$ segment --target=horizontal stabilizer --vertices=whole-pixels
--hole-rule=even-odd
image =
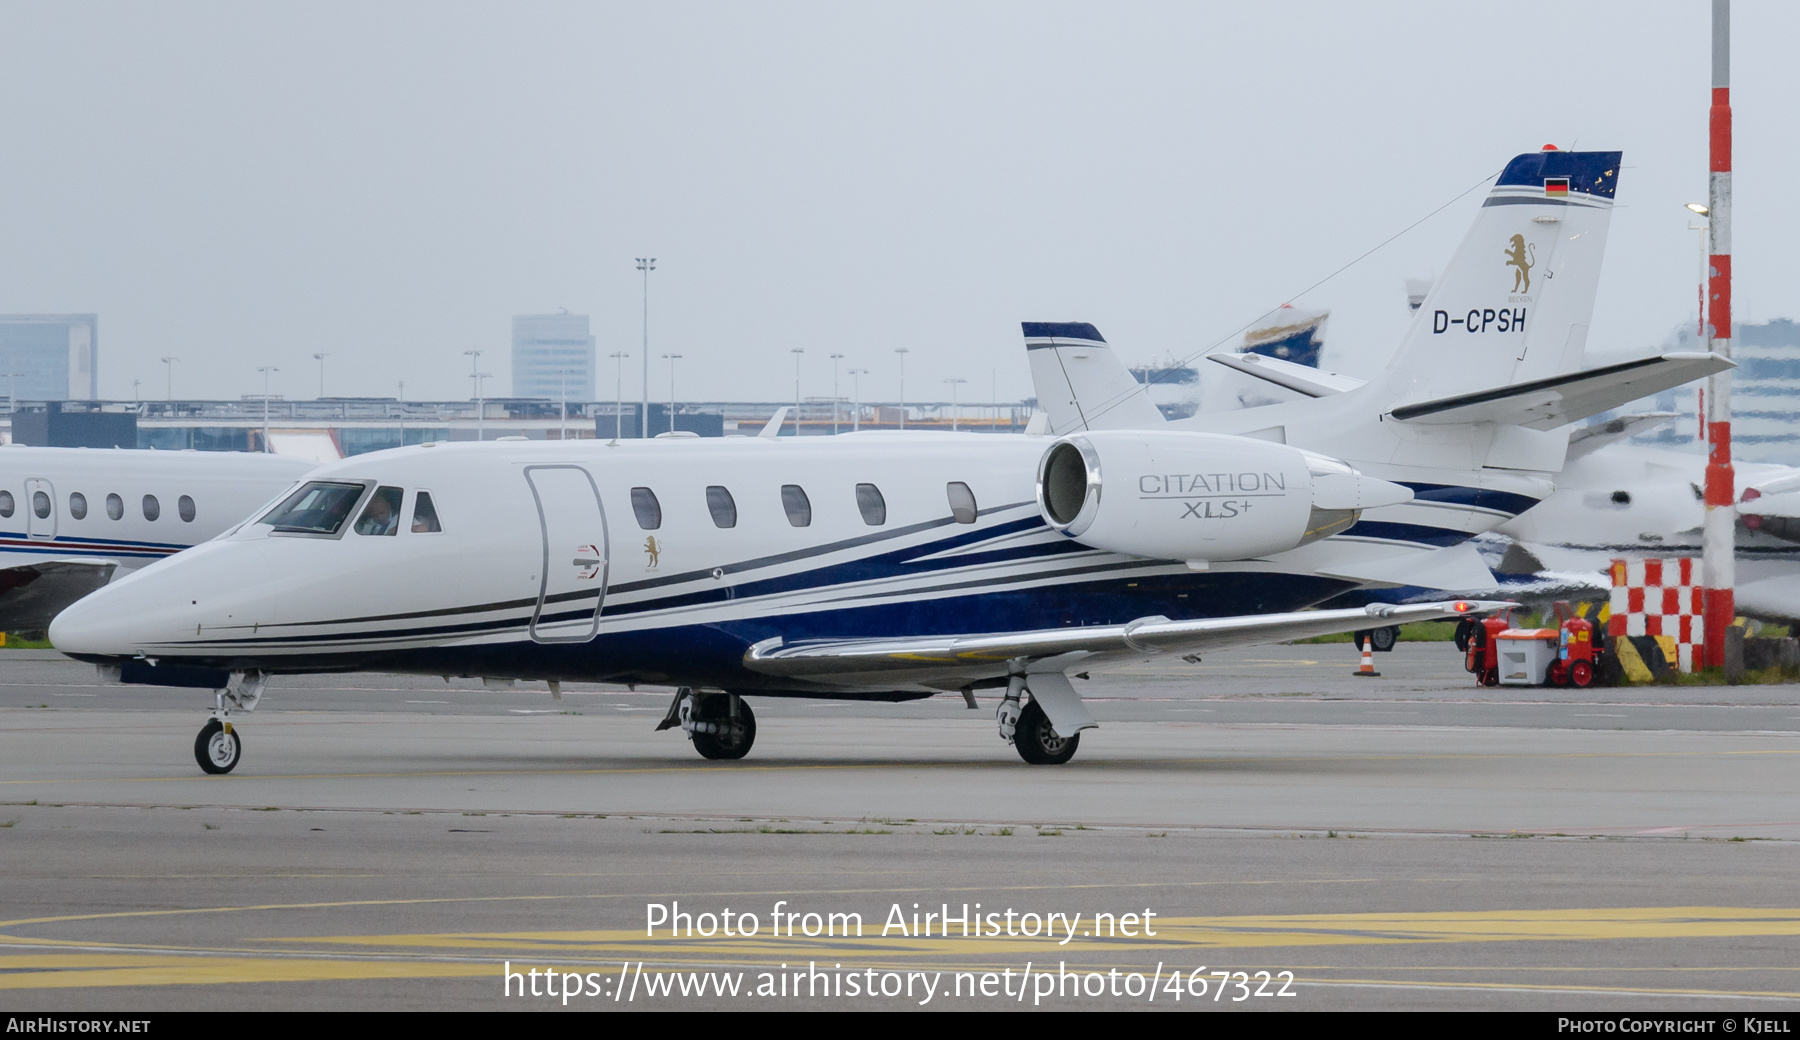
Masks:
[[[1207,355],[1209,359],[1234,370],[1282,387],[1316,398],[1347,392],[1363,385],[1366,381],[1255,353],[1224,352]]]
[[[1158,654],[1214,651],[1412,622],[1477,616],[1515,605],[1507,602],[1465,601],[1398,605],[1377,604],[1357,609],[1321,610],[1175,621],[1162,617],[1143,618],[1129,623],[967,636],[956,635],[819,641],[784,645],[776,638],[751,646],[742,660],[746,669],[766,675],[827,681],[839,676],[887,675],[898,681],[929,675],[973,678],[1007,674],[1012,661],[1076,655],[1104,655],[1109,658],[1132,659]]]
[[[1420,424],[1496,423],[1547,431],[1736,366],[1728,359],[1713,353],[1677,352],[1492,389],[1396,407],[1388,414],[1396,420]]]
[[[1574,431],[1571,435],[1567,451],[1567,460],[1571,461],[1632,436],[1649,431],[1677,417],[1679,413],[1669,412],[1653,412],[1619,417]]]
[[[1472,541],[1451,547],[1413,550],[1373,560],[1366,560],[1338,567],[1320,567],[1320,574],[1394,586],[1409,586],[1458,592],[1486,594],[1497,588],[1497,582]]]

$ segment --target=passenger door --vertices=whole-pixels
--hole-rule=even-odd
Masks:
[[[538,509],[543,550],[540,593],[529,632],[533,640],[544,643],[583,642],[597,634],[608,576],[608,539],[604,515],[595,484],[584,468],[572,465],[528,466],[525,471]]]
[[[28,478],[25,484],[25,500],[23,504],[25,511],[27,536],[34,539],[53,539],[56,533],[58,512],[55,492],[49,481],[41,478]],[[39,516],[40,494],[48,505],[45,515]]]

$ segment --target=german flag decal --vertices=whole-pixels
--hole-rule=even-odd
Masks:
[[[1546,196],[1552,198],[1568,198],[1570,180],[1566,177],[1561,178],[1546,178],[1544,185]]]

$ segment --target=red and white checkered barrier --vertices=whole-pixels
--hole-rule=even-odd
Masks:
[[[1703,589],[1701,583],[1701,560],[1685,558],[1613,560],[1611,566],[1612,586],[1608,632],[1609,636],[1667,636],[1675,640],[1679,670],[1686,674],[1703,666]]]

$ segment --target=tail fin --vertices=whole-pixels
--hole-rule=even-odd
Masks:
[[[1139,429],[1163,425],[1165,419],[1148,395],[1147,387],[1139,383],[1091,324],[1026,322],[1022,325],[1033,382],[1041,411],[1047,414],[1051,435],[1087,430],[1110,429]]]
[[[1504,169],[1446,270],[1431,287],[1389,366],[1390,406],[1559,376],[1581,369],[1620,166],[1620,152],[1567,152],[1548,149],[1515,157]]]

